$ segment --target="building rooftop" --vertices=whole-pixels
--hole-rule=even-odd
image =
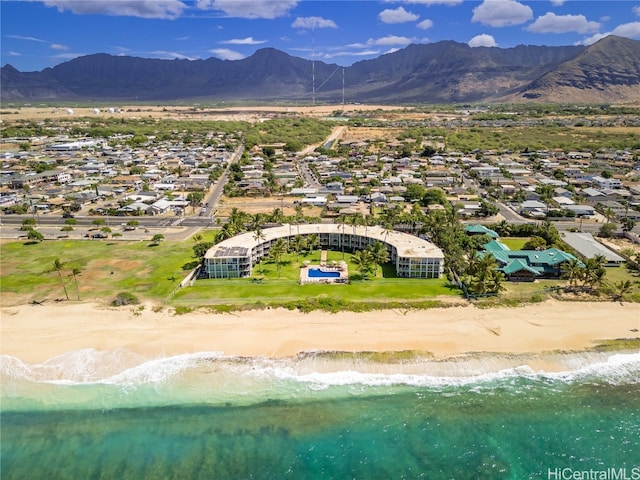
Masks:
[[[591,258],[597,255],[603,255],[606,259],[608,263],[620,263],[625,261],[624,258],[618,255],[597,241],[591,233],[573,232],[563,232],[563,240],[582,255],[587,258]]]
[[[388,231],[378,226],[360,226],[354,227],[347,225],[329,224],[306,224],[296,225],[286,224],[281,226],[263,229],[262,236],[258,239],[253,231],[244,233],[226,240],[210,248],[206,254],[205,258],[224,257],[244,257],[256,246],[267,241],[289,236],[328,233],[349,235],[354,233],[361,236],[365,236],[381,242],[385,242],[395,247],[399,256],[406,257],[429,258],[444,258],[443,252],[435,245],[421,238],[394,230]]]

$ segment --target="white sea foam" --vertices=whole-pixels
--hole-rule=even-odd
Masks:
[[[12,356],[0,355],[0,373],[8,378],[65,385],[91,384],[98,383],[124,385],[134,385],[162,382],[203,362],[221,358],[220,352],[203,352],[166,357],[149,360],[145,357],[123,350],[108,352],[86,349],[67,353],[53,358],[41,364],[30,365]]]
[[[99,384],[125,386],[166,383],[177,378],[185,384],[190,382],[215,385],[240,392],[238,385],[254,385],[263,388],[270,383],[292,382],[305,385],[309,390],[320,391],[333,386],[361,386],[384,387],[399,385],[419,387],[432,387],[461,386],[474,384],[488,386],[495,383],[521,378],[546,382],[599,381],[611,384],[626,383],[640,383],[640,353],[610,354],[587,352],[583,354],[568,354],[563,357],[574,368],[557,372],[536,371],[528,365],[518,364],[519,357],[505,357],[501,360],[493,356],[445,361],[421,360],[398,364],[382,364],[373,362],[346,360],[324,362],[290,359],[248,358],[225,357],[219,352],[203,352],[158,358],[150,360],[126,351],[104,352],[92,350],[81,350],[56,357],[42,364],[30,365],[10,356],[0,355],[0,373],[4,379],[60,385]]]
[[[558,381],[566,383],[577,381],[602,381],[609,384],[628,383],[640,383],[640,353],[611,355],[603,361],[585,364],[574,370],[557,372],[539,372],[526,365],[473,374],[433,375],[434,362],[425,362],[421,364],[411,364],[412,370],[423,370],[418,373],[386,373],[366,372],[355,370],[341,370],[337,371],[300,373],[289,366],[264,366],[260,369],[255,369],[252,373],[309,384],[309,389],[322,390],[332,386],[341,386],[362,385],[376,387],[387,387],[399,385],[418,387],[432,387],[439,388],[451,386],[464,386],[468,385],[489,386],[495,383],[524,378],[536,381]],[[448,369],[455,373],[459,362],[436,362],[438,372]],[[407,365],[392,365],[400,371]],[[467,372],[467,368],[462,368],[462,372]],[[591,356],[586,358],[592,360]]]

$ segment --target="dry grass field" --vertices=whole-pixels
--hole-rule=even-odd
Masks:
[[[398,106],[382,105],[357,105],[347,104],[343,105],[289,106],[241,106],[215,107],[199,106],[195,104],[187,106],[137,105],[116,106],[102,101],[93,106],[47,107],[43,106],[37,107],[32,106],[16,108],[5,107],[0,118],[4,121],[25,120],[39,120],[71,117],[67,111],[71,107],[74,117],[100,116],[118,118],[142,118],[147,117],[198,120],[227,120],[260,121],[271,116],[287,114],[297,114],[310,117],[326,117],[337,111],[352,114],[360,112],[367,112],[380,111],[382,118],[405,118],[415,116],[422,118],[426,116]],[[116,112],[110,113],[109,108],[115,108]],[[100,109],[100,113],[95,113],[94,108]]]

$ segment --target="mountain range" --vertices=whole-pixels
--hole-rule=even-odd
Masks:
[[[4,102],[59,101],[166,101],[187,99],[217,101],[247,100],[252,101],[357,102],[402,103],[521,102],[525,101],[579,103],[640,102],[640,41],[609,35],[591,46],[519,46],[512,48],[474,47],[451,41],[414,45],[345,67],[294,57],[276,49],[265,48],[242,60],[222,60],[215,58],[203,60],[163,60],[101,54],[87,55],[38,72],[20,72],[8,64],[0,70],[0,98]]]

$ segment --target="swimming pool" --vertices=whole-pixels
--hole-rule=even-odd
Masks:
[[[308,278],[340,278],[340,272],[336,271],[328,271],[322,270],[318,268],[309,268],[308,271]]]

